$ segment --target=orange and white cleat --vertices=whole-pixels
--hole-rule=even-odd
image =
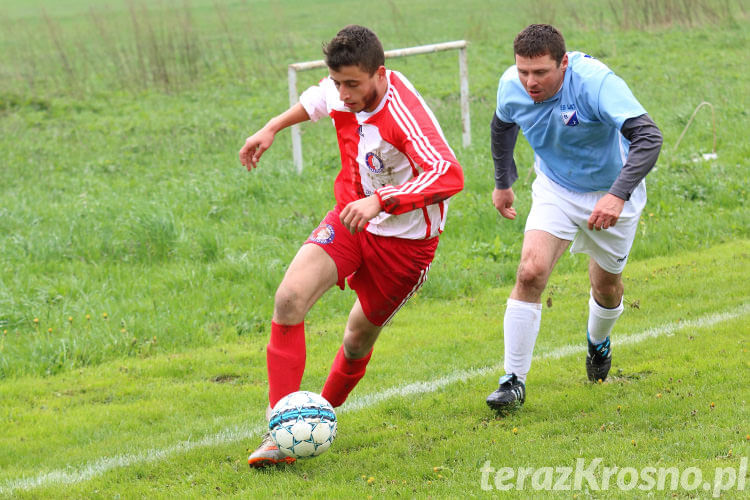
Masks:
[[[284,464],[292,464],[296,462],[296,458],[288,456],[281,452],[269,433],[266,433],[259,447],[249,456],[248,461],[249,466],[253,468],[262,468]]]

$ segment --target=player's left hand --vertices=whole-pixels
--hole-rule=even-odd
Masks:
[[[380,201],[377,195],[372,195],[349,203],[340,213],[340,219],[343,225],[353,234],[364,229],[369,221],[378,215],[382,210]]]
[[[591,215],[588,220],[588,230],[596,229],[597,231],[615,226],[624,206],[625,201],[614,195],[607,193],[597,202]]]

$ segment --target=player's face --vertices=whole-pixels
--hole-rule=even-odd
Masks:
[[[376,108],[383,96],[387,87],[387,82],[385,76],[386,71],[384,66],[380,66],[372,76],[358,66],[342,66],[336,71],[329,67],[329,75],[339,92],[339,96],[349,110],[354,112],[367,111],[372,111]]]
[[[523,86],[534,102],[542,102],[554,96],[561,87],[564,77],[565,71],[568,65],[568,58],[566,53],[559,66],[556,62],[549,54],[544,54],[546,55],[530,58],[517,55],[515,57],[519,78]]]

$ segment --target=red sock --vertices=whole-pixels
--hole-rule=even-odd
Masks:
[[[306,356],[304,328],[304,322],[294,325],[281,325],[272,321],[270,338],[267,348],[267,365],[269,388],[269,401],[272,408],[282,398],[288,394],[299,390],[302,377],[304,372]]]
[[[366,367],[372,355],[372,349],[364,358],[358,359],[348,359],[345,357],[343,345],[342,345],[335,358],[330,372],[323,388],[322,395],[334,408],[342,405],[351,391],[365,374]]]

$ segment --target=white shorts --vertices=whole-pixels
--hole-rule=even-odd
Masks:
[[[596,204],[606,193],[605,191],[582,193],[571,191],[554,182],[537,169],[537,176],[532,186],[532,205],[524,230],[542,230],[564,240],[573,241],[570,250],[572,254],[585,253],[595,260],[599,266],[609,273],[620,274],[625,266],[636,234],[640,216],[646,202],[646,194],[645,181],[641,181],[625,204],[615,226],[599,231],[588,229],[588,220]]]

